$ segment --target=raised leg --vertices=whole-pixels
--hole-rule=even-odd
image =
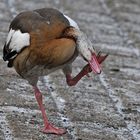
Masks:
[[[90,73],[91,71],[89,64],[88,64],[81,70],[82,71],[78,74],[73,78],[72,79],[71,73],[66,73],[66,79],[67,83],[69,86],[73,86],[77,84],[80,79],[86,75],[88,75],[89,71]]]
[[[79,74],[78,74],[73,78],[72,79],[71,72],[72,71],[70,66],[65,67],[63,70],[66,76],[66,80],[68,85],[71,86],[73,86],[77,84],[80,79],[86,75],[88,76],[88,73],[92,72],[92,69],[91,69],[89,64],[87,64],[80,72]],[[107,58],[108,54],[106,55],[101,55],[101,52],[99,52],[97,56],[97,60],[99,63],[100,64]]]
[[[37,86],[32,87],[34,88],[36,100],[37,100],[39,107],[41,111],[44,122],[44,126],[45,125],[43,129],[41,130],[43,133],[52,134],[61,135],[67,132],[66,131],[65,129],[61,129],[53,126],[53,125],[49,123],[45,110],[44,105],[43,107],[42,95],[38,88],[37,87]]]

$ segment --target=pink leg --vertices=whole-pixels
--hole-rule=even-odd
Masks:
[[[38,88],[36,86],[32,87],[34,88],[36,100],[37,100],[39,107],[41,111],[44,122],[45,127],[41,130],[43,133],[51,134],[50,133],[52,134],[61,135],[67,132],[66,131],[66,130],[54,127],[53,125],[49,123],[45,110],[44,106],[43,105],[42,99],[42,95]]]
[[[69,86],[73,86],[77,84],[80,79],[86,75],[88,76],[88,73],[92,72],[92,69],[91,69],[89,64],[88,64],[81,70],[82,71],[73,78],[71,77],[71,73],[66,74],[66,79],[67,83]],[[107,58],[108,54],[103,56],[102,57],[100,52],[97,56],[97,59],[100,65],[106,58]]]
[[[67,83],[69,86],[73,86],[77,84],[80,79],[86,75],[88,75],[89,71],[90,73],[91,71],[89,64],[88,64],[81,70],[82,71],[73,78],[71,77],[71,73],[66,74],[66,79]]]

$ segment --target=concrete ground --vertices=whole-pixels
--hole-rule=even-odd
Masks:
[[[140,140],[140,0],[80,0],[78,1],[72,0],[0,0],[0,80],[0,140]],[[36,102],[32,88],[27,82],[19,77],[14,70],[7,68],[6,64],[2,59],[2,49],[7,35],[9,23],[16,14],[24,10],[30,10],[45,7],[55,7],[74,19],[78,23],[80,27],[88,36],[92,41],[96,49],[105,53],[109,53],[110,55],[102,66],[103,70],[102,74],[98,76],[91,74],[91,78],[85,77],[74,87],[69,87],[66,85],[65,78],[60,70],[46,77],[40,79],[38,84],[44,96],[45,106],[50,121],[57,126],[68,128],[68,133],[62,136],[50,135],[46,135],[39,132],[39,128],[43,127],[42,117]],[[80,57],[73,63],[73,74],[75,75],[85,64]]]

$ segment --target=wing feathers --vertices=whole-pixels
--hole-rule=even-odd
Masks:
[[[37,49],[34,50],[34,55],[32,55],[30,56],[35,58],[33,58],[34,59],[34,63],[36,63],[36,65],[41,64],[39,65],[44,65],[49,68],[56,67],[64,64],[72,59],[74,55],[76,50],[76,46],[75,41],[74,41],[71,39],[61,38],[63,39],[55,39],[46,44],[45,45],[44,47]],[[36,55],[36,59],[34,56]],[[33,59],[31,58],[29,58],[31,59]]]

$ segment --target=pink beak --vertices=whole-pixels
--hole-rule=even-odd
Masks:
[[[89,62],[90,66],[92,70],[95,74],[100,74],[101,72],[101,67],[97,59],[97,57],[95,53],[93,53],[91,60]]]

